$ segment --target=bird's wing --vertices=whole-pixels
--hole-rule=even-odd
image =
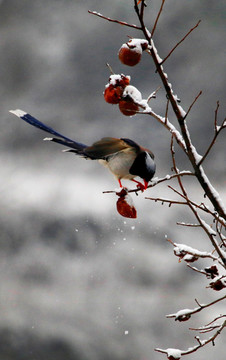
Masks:
[[[85,154],[93,158],[100,159],[102,159],[108,156],[123,150],[127,148],[131,148],[131,146],[122,139],[109,137],[105,137],[100,140],[96,142],[92,145],[88,147],[84,150]]]

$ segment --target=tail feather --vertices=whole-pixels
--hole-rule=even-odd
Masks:
[[[50,140],[65,146],[67,146],[76,150],[78,150],[73,152],[77,153],[82,152],[87,146],[87,145],[77,142],[61,134],[50,127],[49,127],[40,121],[29,114],[21,110],[17,109],[18,110],[10,110],[11,114],[12,113],[33,126],[53,135],[61,138],[62,139],[54,138],[48,138],[48,140]]]
[[[51,141],[60,144],[64,146],[70,147],[72,149],[62,150],[65,152],[72,152],[76,154],[83,155],[81,156],[89,158],[88,157],[84,151],[84,150],[87,146],[83,144],[78,143],[74,141],[70,141],[57,138],[44,138],[44,141]]]

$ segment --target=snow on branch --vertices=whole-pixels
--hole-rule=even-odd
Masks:
[[[218,261],[218,258],[211,253],[204,251],[200,251],[196,249],[191,247],[184,244],[181,244],[175,243],[170,240],[168,240],[174,247],[174,252],[175,256],[179,257],[181,261],[181,259],[182,259],[187,262],[193,262],[199,259],[200,258],[209,258],[213,260]]]
[[[165,353],[170,360],[177,360],[181,358],[181,356],[188,355],[195,352],[196,351],[200,348],[208,344],[209,343],[213,343],[211,344],[215,345],[214,340],[220,335],[222,331],[226,326],[226,319],[218,328],[218,329],[210,338],[203,340],[202,340],[197,336],[194,338],[198,341],[198,345],[191,347],[190,346],[187,350],[171,349],[165,349],[157,348],[154,350],[161,353]]]

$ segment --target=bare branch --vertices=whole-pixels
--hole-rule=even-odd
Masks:
[[[108,68],[112,76],[113,75],[115,74],[110,64],[108,63],[106,63],[106,65]]]
[[[177,43],[169,53],[162,61],[160,64],[161,65],[166,61],[177,47],[185,40],[194,29],[198,27],[201,21],[200,19],[197,24],[192,28],[189,31],[181,40]]]
[[[154,24],[153,28],[151,32],[151,36],[152,38],[156,29],[159,18],[162,12],[165,1],[166,0],[162,0],[162,3],[159,11]]]
[[[226,315],[220,315],[218,316],[210,322],[207,324],[203,326],[196,328],[189,328],[190,330],[197,331],[200,333],[205,333],[210,332],[217,328],[221,328],[219,327],[223,324],[217,323],[215,323],[217,320],[222,319],[225,317],[226,317]]]
[[[145,37],[149,42],[150,44],[151,35],[147,29],[144,23],[143,15],[143,9],[140,13],[139,10],[139,8],[137,2],[137,0],[134,0],[134,9],[138,17],[141,27],[141,29]]]
[[[145,199],[152,200],[156,202],[162,202],[162,204],[165,203],[169,203],[169,206],[173,205],[171,204],[187,205],[187,203],[186,202],[182,202],[174,200],[171,200],[163,198],[146,197],[145,197]]]
[[[187,264],[187,266],[196,272],[200,273],[206,276],[207,275],[205,271],[204,270],[200,270],[195,267],[194,267],[189,264]]]
[[[222,129],[226,128],[225,119],[220,126],[217,126],[217,118],[219,106],[219,100],[217,103],[217,107],[215,111],[215,115],[214,124],[215,133],[213,138],[206,152],[201,159],[198,164],[199,167],[201,165],[208,155],[213,146],[214,145],[217,138]]]
[[[156,98],[157,91],[158,92],[161,88],[161,86],[159,86],[156,90],[149,95],[147,99],[147,104],[152,98]]]
[[[217,121],[218,115],[219,105],[219,101],[217,101],[217,105],[215,111],[215,115],[214,122],[215,134],[217,131]]]
[[[191,109],[200,96],[201,96],[202,92],[201,90],[194,100],[190,106],[187,112],[186,113],[185,118],[184,116],[184,120],[185,120],[189,113]]]
[[[95,11],[88,10],[88,14],[89,13],[93,15],[97,16],[110,22],[112,22],[125,26],[137,29],[138,30],[142,30],[142,28],[136,25],[127,23],[128,22],[121,21],[114,19],[109,18],[111,17],[106,17],[103,15]]]

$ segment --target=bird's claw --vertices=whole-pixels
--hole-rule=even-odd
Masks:
[[[141,183],[138,183],[136,186],[138,190],[141,190],[139,191],[144,192],[144,190],[146,190],[145,186]]]

